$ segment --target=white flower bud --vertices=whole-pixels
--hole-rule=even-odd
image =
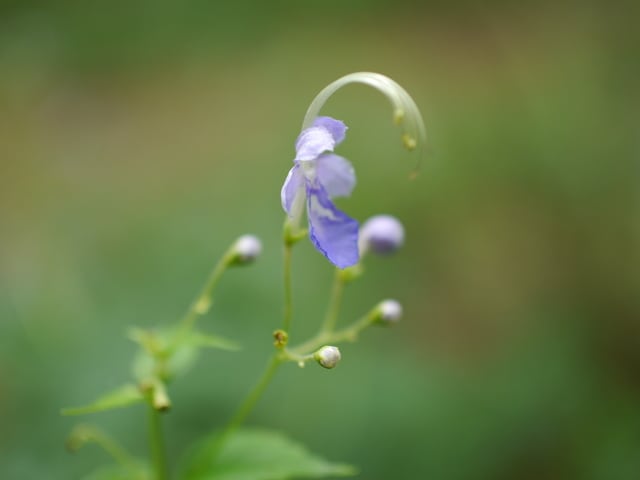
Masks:
[[[395,300],[389,299],[381,302],[378,307],[379,315],[379,321],[385,324],[389,324],[396,323],[402,318],[403,310],[401,304]]]
[[[359,245],[361,256],[367,252],[371,251],[377,254],[385,255],[390,254],[398,250],[404,244],[404,228],[400,221],[395,217],[388,215],[377,215],[369,219],[362,225],[359,235]]]
[[[340,350],[334,346],[324,346],[314,353],[314,359],[323,367],[328,369],[332,369],[337,365],[341,358]]]
[[[233,250],[234,257],[233,258],[234,262],[238,264],[244,264],[253,262],[260,254],[262,250],[262,245],[260,240],[256,236],[247,234],[242,236],[237,239],[234,245]]]

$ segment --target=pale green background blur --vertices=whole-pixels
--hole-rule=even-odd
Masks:
[[[407,315],[397,329],[368,331],[359,343],[343,347],[343,363],[335,370],[284,368],[248,423],[281,429],[326,457],[360,465],[363,479],[563,479],[634,480],[640,478],[640,121],[638,9],[616,2],[454,2],[366,1],[281,2],[238,1],[39,2],[13,0],[0,3],[0,479],[74,479],[109,460],[94,446],[70,456],[62,445],[75,420],[58,416],[60,407],[85,403],[126,380],[135,345],[123,338],[127,326],[170,323],[183,312],[218,256],[237,235],[251,231],[264,239],[264,255],[254,267],[231,272],[223,282],[206,328],[242,342],[243,353],[207,352],[195,371],[171,390],[175,407],[165,419],[172,464],[188,443],[222,424],[263,367],[282,308],[279,190],[294,155],[293,144],[309,101],[324,85],[348,72],[371,69],[391,76],[410,91],[425,115],[430,145],[417,181],[407,180],[415,159],[401,148],[386,99],[363,87],[348,87],[333,98],[323,112],[347,121],[351,131],[339,152],[353,161],[360,181],[353,196],[339,204],[359,220],[380,212],[396,214],[406,224],[407,247],[393,259],[372,259],[363,279],[349,288],[342,320],[352,319],[386,296],[403,302]],[[295,250],[295,338],[313,331],[324,309],[332,272],[327,262],[306,243]],[[146,455],[144,411],[135,408],[86,418],[118,437],[136,454]]]

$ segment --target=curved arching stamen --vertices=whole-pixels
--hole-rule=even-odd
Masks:
[[[308,108],[302,124],[302,131],[310,127],[326,102],[337,90],[351,83],[361,83],[372,87],[384,94],[389,100],[392,106],[394,123],[402,128],[402,144],[408,151],[417,151],[418,155],[417,164],[412,173],[414,177],[419,169],[422,153],[426,144],[426,132],[423,119],[417,105],[405,89],[392,79],[382,74],[371,72],[358,72],[346,75],[329,84],[315,97]]]

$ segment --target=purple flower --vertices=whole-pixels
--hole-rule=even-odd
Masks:
[[[343,122],[329,117],[317,117],[311,127],[302,131],[296,142],[296,155],[293,166],[288,175],[282,188],[281,197],[283,208],[294,222],[298,221],[302,213],[305,200],[309,225],[309,236],[315,247],[335,265],[343,269],[359,262],[358,241],[358,222],[336,208],[332,201],[334,197],[349,196],[355,184],[355,172],[350,162],[344,158],[332,153],[335,147],[344,140],[347,128]]]

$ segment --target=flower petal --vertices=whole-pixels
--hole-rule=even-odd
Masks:
[[[317,158],[316,163],[316,173],[318,180],[324,188],[330,198],[350,195],[356,183],[355,172],[351,163],[346,159],[340,156],[333,154],[325,154]]]
[[[346,268],[359,262],[358,241],[358,222],[336,208],[323,187],[318,183],[306,182],[307,202],[307,210],[310,227],[309,236],[315,247],[322,253],[335,265],[340,268]]]
[[[297,194],[301,192],[301,188],[303,184],[303,176],[300,167],[296,164],[290,170],[281,189],[281,202],[284,210],[290,215],[292,215],[292,208]]]
[[[315,127],[322,127],[329,131],[334,139],[335,145],[337,145],[343,141],[346,135],[346,131],[348,127],[341,121],[335,119],[331,117],[323,116],[319,116],[314,120],[312,125]]]
[[[306,161],[315,160],[321,154],[327,151],[333,151],[336,142],[330,131],[323,127],[314,127],[303,130],[296,141],[296,154],[295,161]]]

